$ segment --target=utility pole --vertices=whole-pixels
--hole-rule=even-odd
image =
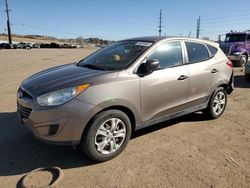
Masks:
[[[218,41],[221,42],[221,35],[218,35]]]
[[[7,21],[8,36],[9,44],[12,45],[12,42],[11,29],[10,23],[9,12],[10,11],[8,7],[8,0],[5,0],[6,7]]]
[[[162,28],[162,10],[160,10],[160,14],[158,15],[160,15],[159,20],[159,24],[158,29],[159,27],[158,33],[159,31],[159,36],[161,36]]]
[[[200,37],[200,33],[201,29],[200,28],[201,18],[199,15],[199,18],[197,20],[197,27],[196,38],[199,38]]]

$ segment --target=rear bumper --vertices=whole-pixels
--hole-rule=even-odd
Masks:
[[[230,80],[228,84],[227,91],[228,94],[231,94],[233,92],[234,88],[234,73],[233,71],[230,79]]]

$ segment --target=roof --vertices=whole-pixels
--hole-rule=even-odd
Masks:
[[[160,36],[162,37],[158,36],[148,36],[144,37],[141,37],[131,38],[123,40],[121,41],[139,41],[152,42],[155,43],[153,42],[157,42],[161,40],[167,38],[171,38],[169,37],[164,37]]]
[[[137,41],[150,42],[155,43],[161,40],[166,39],[179,39],[190,40],[200,42],[207,43],[209,44],[218,46],[218,44],[216,42],[208,40],[202,39],[198,39],[189,37],[171,36],[148,36],[144,37],[141,37],[131,38],[123,40],[120,41]]]
[[[226,34],[250,34],[250,30],[245,30],[247,31],[232,31]]]

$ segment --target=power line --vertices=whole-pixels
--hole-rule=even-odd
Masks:
[[[235,21],[237,20],[230,22],[219,22],[212,24],[203,24],[201,25],[205,28],[223,27],[230,27],[237,26],[239,24],[244,23],[245,27],[249,27],[250,26],[249,20],[250,22],[250,17],[249,19],[241,20]],[[247,24],[248,22],[249,24]]]
[[[14,23],[11,25],[18,25],[26,27],[34,28],[35,29],[44,30],[48,31],[55,32],[63,34],[80,35],[82,35],[78,33],[74,33],[62,31],[54,29],[46,28],[38,26],[26,24],[20,23]]]
[[[49,31],[58,33],[65,34],[81,36],[91,36],[91,34],[74,33],[72,32],[62,31],[50,28],[47,28],[33,25],[21,23],[12,23],[13,26],[18,26],[27,27],[40,30]],[[114,36],[109,36],[103,35],[100,34],[99,37],[102,38],[113,38]],[[116,37],[121,38],[125,36],[123,36],[115,36]]]
[[[207,31],[203,33],[207,34],[218,34],[223,33],[227,33],[231,30],[219,30],[221,31],[216,31],[209,32]]]
[[[229,18],[220,19],[216,19],[212,21],[207,21],[207,20],[203,22],[206,24],[211,24],[221,22],[226,22],[235,21],[239,20],[250,19],[250,15],[248,14],[249,15],[242,16],[228,17]]]
[[[221,12],[222,11],[216,12],[214,12],[221,16],[225,16],[223,17],[228,16],[234,16],[239,14],[240,11],[240,13],[245,12],[249,13],[250,9],[249,8],[247,9],[242,9],[234,10],[234,12],[231,11],[230,13],[230,11],[227,13],[226,14]],[[215,19],[218,17],[216,16],[211,16],[211,14],[202,14],[202,17],[205,18],[211,19]]]

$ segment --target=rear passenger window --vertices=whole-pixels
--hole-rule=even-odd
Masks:
[[[208,51],[205,45],[203,44],[191,42],[185,42],[187,50],[188,55],[189,63],[193,63],[205,61],[209,59],[210,58],[209,55]]]
[[[208,48],[212,55],[212,57],[217,53],[218,49],[210,45],[207,45]]]
[[[250,41],[250,35],[247,36],[247,41]]]
[[[168,43],[160,45],[151,55],[149,55],[148,59],[156,59],[159,61],[160,65],[160,69],[168,68],[178,66],[183,64],[182,51],[180,42],[168,42]]]

